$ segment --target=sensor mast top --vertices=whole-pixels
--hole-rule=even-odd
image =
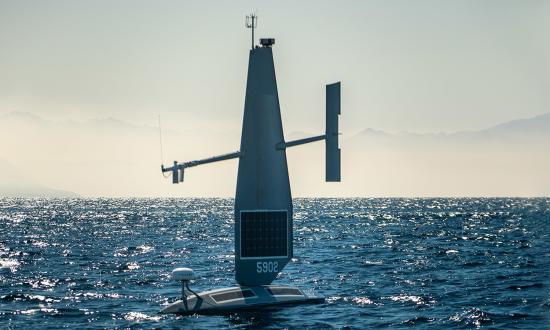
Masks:
[[[264,47],[270,47],[275,44],[275,39],[273,38],[261,38],[260,40],[260,44]]]
[[[246,27],[251,29],[252,34],[251,43],[251,49],[254,49],[254,30],[257,26],[258,16],[254,13],[251,14],[246,16],[246,20],[245,25]]]

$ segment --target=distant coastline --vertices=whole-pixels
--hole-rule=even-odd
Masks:
[[[509,121],[480,130],[433,133],[391,132],[369,128],[350,133],[343,124],[340,145],[342,152],[342,183],[338,186],[324,183],[324,147],[321,143],[289,150],[287,155],[294,196],[331,197],[362,196],[375,197],[396,196],[407,197],[430,196],[452,197],[503,196],[531,197],[550,196],[550,153],[550,112],[533,117]],[[182,185],[171,185],[160,173],[159,127],[137,125],[115,118],[93,119],[84,121],[48,119],[29,112],[0,113],[0,196],[37,197],[74,197],[80,196],[123,197],[202,197],[233,196],[235,187],[234,176],[227,174],[236,170],[237,162],[230,161],[203,169],[193,169],[193,175]],[[206,133],[204,129],[178,130],[163,127],[164,161],[202,158],[210,154],[218,154],[238,149],[240,138],[238,126]],[[289,140],[311,136],[311,132],[288,131],[285,137]],[[200,149],[195,143],[201,140]]]

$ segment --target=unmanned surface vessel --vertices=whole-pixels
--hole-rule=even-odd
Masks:
[[[263,307],[267,307],[311,303],[319,303],[324,301],[323,297],[315,295],[311,293],[306,293],[297,287],[272,285],[250,286],[238,286],[205,291],[198,294],[188,288],[188,282],[195,278],[192,270],[188,268],[177,268],[172,273],[172,278],[182,282],[182,299],[175,302],[164,308],[160,313],[191,314],[199,313],[202,314],[219,314],[228,313],[245,310],[252,310]],[[189,296],[186,290],[193,294]]]
[[[162,309],[161,313],[196,314],[219,313],[270,306],[323,302],[324,298],[292,286],[270,285],[293,256],[293,210],[286,156],[286,148],[322,140],[326,141],[326,181],[340,182],[340,150],[338,146],[338,117],[340,113],[340,81],[326,86],[326,130],[325,134],[288,142],[284,140],[272,50],[275,39],[260,39],[260,46],[254,46],[254,30],[257,20],[255,14],[247,17],[247,27],[252,28],[252,47],[250,51],[240,151],[209,158],[181,163],[175,161],[171,167],[161,167],[162,171],[172,173],[173,183],[183,182],[186,168],[235,158],[239,159],[234,215],[235,223],[235,279],[239,286],[196,293],[189,289],[188,283],[195,278],[193,270],[186,268],[177,268],[172,273],[173,279],[182,282],[182,298]]]

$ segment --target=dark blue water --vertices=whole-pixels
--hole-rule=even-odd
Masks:
[[[0,199],[0,328],[126,328],[223,328],[227,327],[306,328],[357,328],[380,327],[405,328],[473,328],[486,326],[505,329],[538,329],[550,327],[550,199],[295,199],[295,257],[276,282],[314,289],[327,297],[327,304],[234,314],[230,316],[200,316],[182,317],[156,314],[161,307],[179,296],[179,285],[170,280],[169,273],[176,266],[191,266],[201,277],[192,287],[201,290],[234,285],[232,199]]]

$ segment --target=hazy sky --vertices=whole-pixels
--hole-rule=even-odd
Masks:
[[[294,196],[545,196],[549,195],[548,115],[529,121],[529,126],[513,125],[496,133],[465,135],[433,135],[356,133],[368,128],[394,132],[447,132],[482,129],[518,118],[530,118],[550,111],[550,1],[222,1],[0,1],[0,189],[12,181],[11,191],[37,185],[74,192],[83,196],[233,196],[235,189],[237,161],[230,161],[190,170],[184,185],[172,185],[161,177],[157,117],[161,114],[164,128],[164,162],[190,160],[238,150],[243,108],[251,33],[244,27],[245,15],[255,9],[260,19],[256,37],[275,37],[274,55],[285,135],[292,137],[323,133],[325,117],[325,84],[342,80],[342,183],[324,184],[324,147],[321,143],[289,151],[288,163]],[[14,111],[35,113],[45,120],[28,115],[4,115]],[[124,121],[95,120],[111,116]]]
[[[194,128],[239,130],[241,125],[250,34],[244,27],[244,15],[254,9],[259,17],[258,37],[276,37],[274,52],[285,131],[321,132],[324,125],[324,84],[339,80],[343,83],[342,131],[350,133],[369,127],[393,131],[433,132],[483,128],[503,121],[540,114],[550,110],[550,1],[222,1],[14,1],[0,0],[0,112],[29,111],[53,119],[84,119],[113,116],[139,124],[155,124],[160,113],[166,126],[182,130]]]

